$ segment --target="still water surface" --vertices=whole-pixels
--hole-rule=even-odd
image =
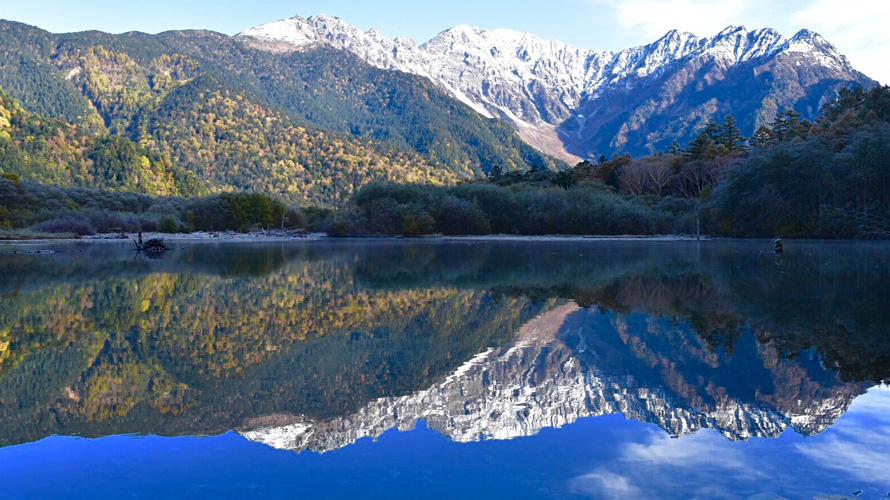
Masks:
[[[890,498],[890,389],[880,383],[890,379],[890,244],[790,242],[783,257],[772,255],[766,242],[352,242],[258,243],[182,243],[158,261],[136,257],[126,244],[43,245],[56,253],[22,254],[39,247],[0,247],[0,499],[27,498]]]

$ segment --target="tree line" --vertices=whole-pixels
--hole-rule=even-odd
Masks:
[[[493,163],[486,176],[451,184],[378,182],[364,186],[340,208],[296,207],[274,196],[235,189],[217,195],[192,198],[140,195],[130,192],[56,187],[23,180],[8,169],[0,181],[0,228],[86,233],[114,228],[174,231],[248,229],[259,227],[304,227],[338,236],[417,236],[431,234],[593,234],[614,235],[695,234],[742,237],[884,238],[890,234],[890,87],[842,89],[836,100],[826,104],[815,122],[805,120],[792,110],[782,112],[748,138],[742,137],[732,115],[710,123],[687,145],[672,144],[667,152],[636,158],[626,155],[581,162],[571,169],[557,170],[541,166],[521,170]],[[164,154],[154,154],[122,138],[110,136],[69,154],[87,158],[89,166],[125,190],[131,183],[148,178],[150,172],[177,172]],[[22,139],[7,143],[10,159],[58,151],[27,140],[27,129],[47,124],[13,106],[7,108],[7,131]],[[179,193],[177,186],[191,178],[173,176],[171,189],[158,191]],[[132,164],[141,164],[144,173],[132,178]],[[58,124],[58,137],[68,132]]]
[[[129,191],[112,191],[75,187],[63,187],[24,181],[14,174],[5,173],[0,176],[0,231],[14,231],[19,235],[24,230],[34,233],[64,233],[78,235],[120,232],[157,231],[168,233],[231,230],[244,232],[258,228],[300,228],[306,226],[306,218],[301,210],[267,194],[251,192],[230,192],[190,198],[153,196]]]
[[[454,186],[376,184],[363,188],[354,199],[353,207],[330,220],[328,229],[335,234],[363,235],[480,234],[651,234],[704,232],[711,235],[745,237],[879,238],[890,235],[890,86],[843,89],[835,100],[822,107],[820,117],[811,123],[792,110],[780,112],[771,123],[759,127],[751,138],[743,137],[731,115],[718,122],[713,120],[687,145],[672,144],[669,151],[638,158],[625,155],[582,162],[564,172],[537,167],[526,170],[507,170],[495,164],[486,177]]]

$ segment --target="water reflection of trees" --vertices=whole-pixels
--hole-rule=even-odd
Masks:
[[[30,280],[0,303],[2,354],[0,361],[0,418],[4,423],[3,441],[10,442],[35,439],[51,433],[78,433],[89,435],[123,432],[220,433],[255,417],[276,413],[307,414],[321,418],[350,411],[373,398],[409,392],[430,384],[482,349],[507,342],[522,323],[546,307],[524,298],[494,299],[488,291],[431,286],[408,289],[377,289],[356,282],[353,262],[366,251],[354,248],[318,246],[291,248],[224,247],[215,256],[205,257],[208,247],[187,248],[167,261],[126,267],[127,252],[109,259],[118,272],[108,272],[90,253],[50,261],[45,279],[35,281],[28,265],[18,269]],[[251,249],[264,254],[244,264],[235,263],[250,257]],[[268,262],[277,262],[273,272],[253,272],[270,268]]]
[[[669,402],[666,406],[690,411],[680,428],[687,433],[701,426],[715,427],[727,436],[778,435],[789,425],[805,435],[823,431],[844,412],[852,400],[871,386],[871,382],[843,382],[835,371],[821,363],[819,353],[813,348],[797,351],[794,356],[782,356],[775,342],[764,342],[750,330],[740,328],[731,351],[713,345],[699,334],[690,323],[670,317],[661,317],[635,312],[625,314],[590,309],[571,315],[563,326],[562,339],[571,349],[581,366],[598,375],[610,379],[622,394],[653,393]],[[662,407],[648,413],[638,410],[635,418],[654,422],[675,432],[678,426],[668,422]]]
[[[849,380],[882,380],[889,375],[890,274],[881,244],[794,244],[779,263],[763,243],[514,243],[353,242],[300,245],[181,245],[162,261],[134,261],[128,246],[75,247],[78,253],[0,256],[0,389],[1,440],[5,443],[33,440],[54,432],[93,435],[124,432],[195,433],[221,432],[265,415],[304,414],[322,419],[350,413],[375,398],[422,390],[486,347],[505,345],[523,323],[560,298],[626,316],[635,311],[656,317],[662,327],[645,342],[660,345],[660,356],[671,356],[672,343],[701,344],[730,364],[740,348],[749,349],[752,335],[758,347],[788,361],[818,351],[821,359]],[[685,391],[686,397],[704,402],[713,394]],[[672,325],[690,325],[681,340]],[[790,368],[767,377],[794,377]],[[763,394],[778,394],[774,386],[761,388]],[[732,388],[732,380],[720,380],[718,386]]]
[[[454,262],[453,248],[429,245],[411,252],[423,251],[422,266],[400,268],[392,279],[386,267],[373,262],[359,262],[359,279],[382,286],[416,286],[423,283],[444,283],[459,287],[483,288],[507,296],[572,299],[582,306],[595,306],[619,313],[640,312],[689,322],[709,345],[732,352],[744,332],[753,331],[760,343],[772,345],[782,357],[791,358],[814,346],[846,379],[879,381],[890,377],[890,270],[885,243],[797,243],[778,261],[765,242],[650,243],[640,242],[588,242],[583,243],[491,244],[464,245],[459,252],[470,257]]]

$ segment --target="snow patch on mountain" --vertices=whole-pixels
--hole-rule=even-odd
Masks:
[[[859,385],[842,385],[834,388],[823,397],[798,402],[797,407],[789,411],[727,397],[697,407],[676,397],[660,386],[647,386],[631,375],[601,372],[597,367],[586,366],[578,358],[587,348],[580,330],[577,334],[582,340],[574,350],[558,338],[566,317],[580,309],[571,302],[542,315],[520,328],[513,345],[480,353],[460,366],[440,382],[427,389],[400,397],[384,397],[371,402],[352,414],[325,421],[318,421],[298,416],[283,425],[269,425],[245,429],[240,433],[249,439],[281,449],[295,450],[332,451],[366,437],[376,438],[389,429],[409,430],[415,428],[418,420],[424,420],[429,427],[457,442],[509,439],[537,434],[543,428],[558,428],[583,418],[618,413],[628,418],[656,424],[672,435],[691,434],[703,428],[713,428],[731,440],[778,436],[790,427],[805,435],[822,432],[846,411],[853,398],[865,390]]]
[[[788,41],[773,29],[748,30],[743,26],[730,26],[709,39],[674,30],[652,43],[616,52],[581,49],[556,40],[544,40],[532,34],[505,29],[485,30],[465,25],[454,26],[419,46],[409,38],[390,39],[375,29],[364,32],[336,17],[318,15],[306,19],[295,17],[251,28],[236,36],[250,45],[279,53],[284,45],[298,51],[320,43],[351,52],[375,66],[427,77],[446,91],[484,116],[501,118],[517,124],[524,138],[540,149],[553,154],[554,144],[561,143],[555,128],[574,115],[581,102],[594,100],[608,89],[636,87],[671,70],[679,63],[700,59],[712,60],[726,68],[784,53],[802,55],[820,65],[840,71],[853,71],[846,59],[830,44],[817,34],[804,29]]]
[[[238,36],[251,39],[270,42],[284,42],[289,44],[296,48],[300,48],[318,43],[320,40],[314,28],[303,19],[298,17],[292,18],[262,25],[249,29],[239,34]]]

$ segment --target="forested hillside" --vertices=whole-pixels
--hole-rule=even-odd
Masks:
[[[760,128],[751,140],[752,147],[749,155],[743,158],[722,178],[712,203],[714,230],[724,234],[741,237],[773,234],[795,236],[842,237],[864,236],[890,238],[890,87],[884,86],[865,91],[860,88],[842,91],[837,99],[823,107],[821,116],[813,123],[801,120],[791,113],[776,121],[771,128]]]
[[[427,157],[380,142],[338,134],[331,134],[299,126],[289,116],[257,104],[242,92],[233,92],[214,78],[202,76],[179,87],[164,98],[153,115],[138,125],[138,134],[144,147],[170,155],[176,164],[185,166],[217,189],[229,190],[248,189],[275,194],[293,201],[308,201],[321,204],[343,202],[352,191],[369,181],[376,180],[438,184],[457,182],[458,174],[435,166]]]
[[[349,182],[361,173],[361,179],[389,177],[397,182],[376,182],[362,188],[336,211],[299,210],[260,193],[233,193],[193,199],[145,196],[34,184],[6,171],[0,181],[0,229],[32,228],[39,231],[88,233],[116,228],[175,231],[264,227],[305,227],[335,235],[368,236],[443,234],[695,234],[747,237],[887,238],[890,232],[890,87],[844,90],[835,101],[826,104],[816,122],[806,121],[793,111],[784,112],[749,138],[742,136],[732,116],[712,122],[688,145],[672,144],[669,152],[637,158],[626,155],[580,163],[571,169],[555,172],[542,167],[509,172],[496,165],[485,179],[449,185],[455,178],[422,178],[425,164],[407,155],[401,163],[387,166],[387,155],[365,156],[354,142],[327,140],[324,134],[300,127],[203,77],[177,90],[167,99],[182,99],[160,123],[143,123],[150,148],[163,153],[137,157],[146,168],[141,187],[154,186],[158,193],[177,194],[176,181],[168,189],[154,177],[152,167],[169,165],[169,156],[187,165],[199,164],[201,155],[210,151],[219,170],[197,171],[198,175],[235,191],[243,168],[253,169],[246,174],[266,179],[263,189],[286,195],[281,185],[307,185],[331,198],[339,195],[335,185],[313,186],[313,175],[338,182]],[[31,156],[53,157],[68,155],[90,175],[99,176],[107,184],[131,186],[134,178],[112,174],[134,171],[112,161],[123,151],[142,151],[141,147],[115,135],[89,140],[80,150],[62,140],[78,128],[49,120],[39,121],[57,129],[55,141],[28,140],[19,123],[38,119],[11,105],[0,119],[0,142],[10,165],[26,165]],[[313,165],[313,155],[335,158],[337,167],[318,175],[302,165]],[[269,149],[284,148],[294,163],[283,166],[267,159]],[[43,172],[50,183],[58,176],[74,177],[79,172],[60,168]],[[181,139],[184,128],[202,137],[203,149]],[[225,123],[251,123],[264,133],[255,136]],[[242,156],[231,144],[261,144]],[[416,183],[401,182],[419,176]]]
[[[248,189],[277,194],[291,201],[336,205],[361,185],[374,180],[446,183],[483,174],[496,165],[509,171],[539,166],[558,169],[561,165],[522,142],[508,124],[484,118],[420,77],[374,68],[349,53],[326,49],[286,55],[271,54],[247,48],[230,37],[207,31],[170,32],[157,35],[134,33],[112,35],[96,32],[56,35],[23,24],[0,21],[0,84],[33,115],[53,117],[60,126],[74,126],[85,139],[110,135],[127,139],[196,176],[195,192],[152,189],[84,177],[84,185],[165,194],[199,195],[202,189],[213,191]],[[65,184],[76,183],[64,176],[47,176],[39,170],[61,168],[36,163],[27,168],[3,169],[36,180]]]
[[[420,77],[370,67],[354,55],[327,47],[281,54],[258,52],[225,35],[203,31],[112,35],[95,32],[55,35],[18,23],[0,22],[0,82],[10,93],[0,92],[0,170],[4,195],[0,223],[3,228],[86,233],[114,228],[152,228],[176,231],[308,224],[315,229],[343,235],[391,235],[511,233],[522,234],[637,234],[696,233],[745,237],[887,237],[890,231],[890,87],[842,89],[813,122],[788,108],[747,138],[732,115],[714,116],[693,140],[682,146],[676,140],[663,152],[644,157],[614,156],[567,169],[527,146],[502,122],[485,119]],[[145,193],[156,197],[134,207],[123,206],[121,198],[90,191],[55,191],[32,182]],[[338,213],[311,212],[311,218],[285,204],[337,207]],[[180,198],[247,191],[254,195],[203,198],[189,202]]]
[[[79,186],[99,186],[107,189],[130,190],[159,195],[199,195],[207,192],[205,185],[192,173],[174,165],[169,156],[149,150],[124,137],[92,133],[84,127],[31,114],[0,88],[0,172],[27,178],[46,183]]]

